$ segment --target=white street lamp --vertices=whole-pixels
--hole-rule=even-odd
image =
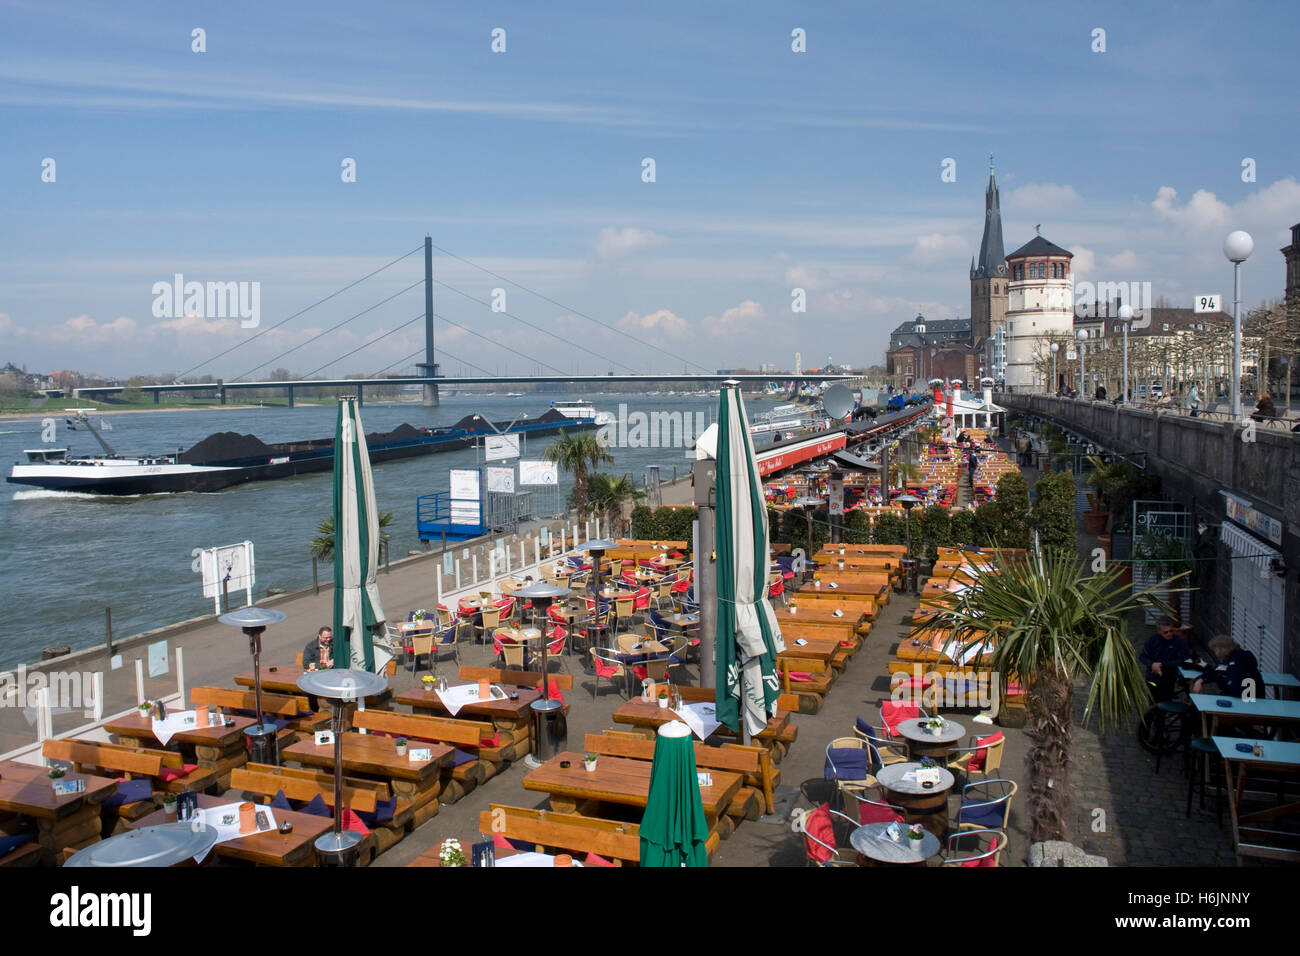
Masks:
[[[1058,383],[1056,367],[1056,357],[1060,347],[1058,343],[1052,342],[1050,345],[1050,350],[1052,357],[1052,384],[1049,390],[1049,394],[1058,388]]]
[[[1080,393],[1086,401],[1087,399],[1087,390],[1088,386],[1085,377],[1085,373],[1084,344],[1089,336],[1086,330],[1081,329],[1076,332],[1076,337],[1079,343],[1080,373]]]
[[[1234,332],[1233,349],[1233,368],[1230,395],[1231,409],[1235,421],[1241,417],[1240,392],[1241,369],[1242,333],[1240,314],[1240,265],[1253,253],[1253,239],[1247,232],[1238,230],[1231,233],[1226,237],[1223,248],[1225,257],[1234,264],[1234,290],[1233,313]]]
[[[1123,303],[1118,310],[1118,319],[1123,331],[1123,376],[1120,398],[1122,403],[1127,404],[1128,378],[1128,329],[1133,317],[1133,307]]]

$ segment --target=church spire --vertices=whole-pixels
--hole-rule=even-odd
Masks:
[[[994,176],[992,154],[990,154],[990,176],[986,194],[986,220],[978,259],[971,278],[990,278],[1002,275],[1006,272],[999,203],[999,194]]]

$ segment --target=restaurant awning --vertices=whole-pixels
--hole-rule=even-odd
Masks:
[[[880,471],[879,464],[859,457],[847,451],[838,451],[833,456],[833,460],[838,464],[853,470],[875,473]]]

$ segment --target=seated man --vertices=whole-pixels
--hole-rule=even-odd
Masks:
[[[1263,697],[1263,678],[1254,655],[1241,647],[1227,635],[1218,635],[1209,642],[1209,648],[1217,662],[1204,668],[1202,677],[1197,679],[1192,688],[1194,693],[1201,693],[1205,682],[1209,681],[1216,685],[1220,694],[1241,699],[1248,691],[1253,698]]]
[[[1148,681],[1152,686],[1154,698],[1157,702],[1171,699],[1178,675],[1178,667],[1189,655],[1188,643],[1178,632],[1178,623],[1166,616],[1159,619],[1156,631],[1147,641],[1139,657]]]

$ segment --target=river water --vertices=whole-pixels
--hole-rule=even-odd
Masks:
[[[105,607],[111,607],[115,639],[213,611],[212,599],[202,597],[201,576],[192,570],[193,550],[252,540],[255,550],[255,599],[264,596],[268,587],[294,589],[312,584],[309,541],[332,508],[332,475],[328,473],[250,484],[213,493],[140,496],[125,498],[49,492],[7,484],[0,496],[0,582],[0,668],[37,660],[43,647],[65,643],[75,650],[104,642]],[[280,407],[105,414],[112,428],[103,435],[119,453],[168,454],[222,430],[249,433],[269,443],[333,436],[336,405],[300,406],[292,409]],[[648,413],[681,413],[684,433],[716,418],[716,397],[551,394],[520,397],[450,396],[434,409],[407,402],[363,405],[361,416],[366,432],[387,431],[404,422],[417,426],[449,425],[476,411],[495,421],[542,414],[553,400],[583,398],[618,416],[622,404],[630,424]],[[449,468],[476,465],[475,451],[464,450],[381,464],[373,468],[377,505],[395,515],[389,530],[393,560],[421,546],[416,532],[416,496],[446,490]],[[664,481],[690,468],[682,447],[614,447],[615,464],[599,470],[631,475],[639,488],[647,466],[659,464]],[[0,421],[0,463],[24,460],[23,449],[41,447],[41,421]],[[78,455],[99,452],[92,435],[65,430],[61,401],[51,405],[59,430],[57,444]],[[522,457],[540,458],[552,435],[531,440]],[[773,402],[747,399],[751,417],[772,408]],[[633,427],[625,429],[631,445],[646,443]],[[567,501],[571,480],[561,471],[561,492]]]

